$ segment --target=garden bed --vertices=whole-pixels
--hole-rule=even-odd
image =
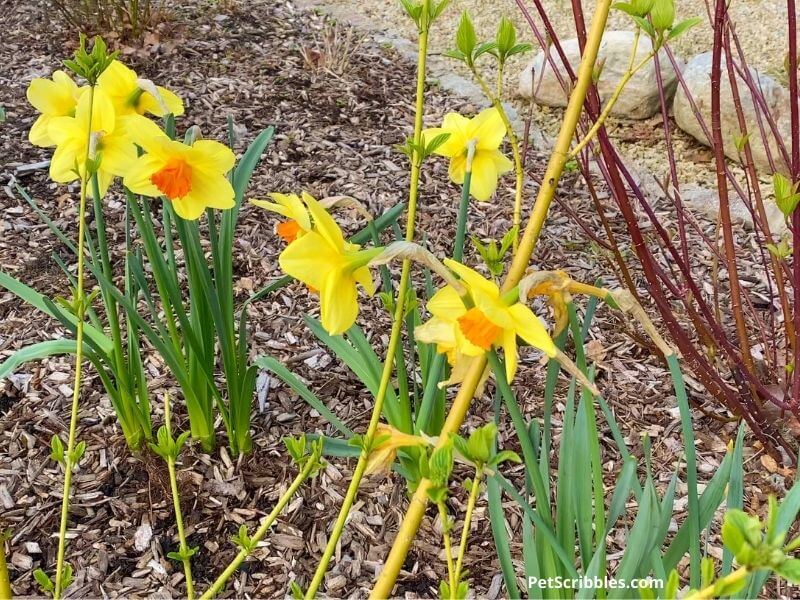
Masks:
[[[354,196],[377,214],[406,199],[407,159],[392,147],[407,138],[413,118],[414,66],[356,31],[287,2],[256,2],[233,8],[196,2],[173,7],[142,47],[120,47],[127,64],[180,94],[188,106],[181,123],[200,125],[206,138],[225,139],[227,116],[233,117],[239,154],[261,129],[274,124],[277,133],[252,181],[249,197],[262,197],[272,191]],[[75,568],[74,597],[180,595],[182,572],[166,555],[177,546],[166,468],[151,455],[131,456],[98,379],[89,368],[80,406],[79,434],[88,447],[75,481],[68,558]],[[0,386],[0,525],[12,527],[10,562],[14,591],[22,596],[39,593],[31,573],[38,566],[49,570],[55,559],[62,473],[49,458],[50,437],[68,427],[72,359],[57,358],[28,364]],[[335,433],[316,412],[274,377],[269,379],[264,408],[253,417],[254,452],[236,461],[222,446],[210,457],[193,448],[184,453],[178,475],[190,543],[202,548],[194,563],[197,586],[202,589],[227,565],[236,550],[228,540],[242,522],[251,527],[268,512],[293,473],[280,441],[282,436],[307,432]],[[50,155],[27,144],[26,136],[35,115],[23,96],[30,79],[48,75],[74,45],[74,36],[53,19],[43,20],[48,6],[0,2],[5,67],[0,82],[7,119],[0,129],[0,175],[4,185],[16,179],[58,224],[74,235],[77,191],[50,183],[44,170],[27,168]],[[598,365],[600,385],[637,453],[637,438],[647,432],[652,439],[655,471],[673,465],[683,453],[674,395],[665,368],[630,339],[618,319],[601,310],[591,331],[590,356]],[[302,285],[295,284],[251,306],[252,356],[268,353],[286,362],[353,430],[364,430],[372,401],[356,378],[308,333],[301,315],[317,308]],[[309,580],[350,479],[351,462],[332,458],[327,468],[293,500],[253,559],[235,576],[237,596],[282,597],[292,579]],[[364,596],[388,551],[406,503],[405,482],[398,476],[375,476],[363,485],[326,582],[330,596]],[[58,241],[9,184],[0,195],[0,268],[48,295],[67,294],[52,253],[68,258]],[[281,275],[276,262],[280,246],[265,212],[247,205],[240,221],[234,258],[239,301]],[[538,269],[565,268],[576,280],[591,281],[607,270],[600,256],[562,209],[555,205],[534,260]],[[444,162],[423,176],[418,228],[438,253],[445,255],[457,209]],[[65,330],[5,292],[0,292],[0,358],[34,341],[64,337]],[[433,520],[427,518],[399,583],[398,595],[430,597],[446,570]],[[484,505],[478,506],[467,564],[478,597],[498,597],[501,579]],[[698,469],[704,478],[714,474],[736,425],[696,415]],[[507,177],[493,203],[472,205],[471,229],[479,237],[500,237],[510,226],[513,178]],[[757,511],[769,492],[781,491],[786,473],[761,460],[759,449],[745,448],[749,509]],[[539,413],[544,369],[523,353],[517,384],[521,406],[530,417]],[[377,298],[363,308],[360,323],[379,348],[386,344],[390,321]],[[429,123],[438,123],[446,111],[473,112],[479,108],[435,89],[427,95]],[[111,250],[124,248],[123,197],[118,192],[105,198]],[[150,352],[145,357],[154,402],[175,385],[157,354]],[[591,206],[576,177],[564,177],[559,195],[590,220]],[[467,425],[484,424],[492,413],[488,398],[475,401]],[[534,153],[528,167],[534,182],[543,170],[546,156]],[[691,402],[703,406],[704,394],[699,386],[691,386]],[[183,409],[176,402],[178,430],[186,427]],[[509,522],[519,542],[520,520]],[[528,205],[535,192],[535,184],[525,191]],[[512,437],[501,427],[501,440]]]

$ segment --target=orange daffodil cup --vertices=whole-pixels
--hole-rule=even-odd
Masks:
[[[235,205],[234,191],[226,175],[234,166],[235,156],[229,148],[217,141],[199,140],[190,145],[172,140],[152,121],[142,115],[148,114],[158,117],[183,115],[185,106],[178,95],[141,77],[118,60],[114,60],[100,75],[91,94],[88,86],[79,87],[67,73],[57,70],[50,79],[39,78],[32,81],[27,91],[28,100],[40,113],[29,134],[30,143],[44,147],[56,146],[50,166],[50,176],[55,182],[66,183],[79,179],[87,168],[86,156],[91,163],[91,170],[97,174],[100,196],[104,195],[116,177],[121,177],[125,186],[134,193],[155,197],[162,197],[171,202],[178,216],[190,220],[198,219],[206,208],[229,209]],[[91,123],[91,134],[87,135]]]
[[[253,199],[249,201],[254,205],[282,216],[287,219],[276,224],[275,231],[288,245],[306,232],[311,230],[311,218],[304,202],[315,201],[308,193],[302,192],[303,201],[295,194],[270,193],[269,196],[274,202]]]
[[[432,316],[427,322],[415,329],[415,336],[418,341],[435,344],[439,353],[447,354],[449,362],[455,367],[449,383],[459,383],[466,371],[465,364],[473,358],[481,356],[493,348],[503,348],[507,380],[512,381],[516,373],[518,364],[517,337],[553,358],[557,356],[558,350],[544,326],[530,308],[518,300],[515,290],[504,296],[497,285],[470,268],[450,259],[445,259],[445,265],[461,278],[460,282],[467,290],[462,296],[451,284],[442,288],[428,301],[427,308]]]
[[[441,127],[423,130],[423,138],[429,141],[442,134],[449,134],[446,140],[434,150],[435,154],[450,158],[449,175],[453,182],[460,185],[464,183],[468,162],[468,153],[470,144],[474,144],[474,154],[471,165],[470,194],[478,201],[488,201],[497,189],[499,176],[513,169],[513,163],[499,149],[506,134],[506,127],[497,109],[493,107],[484,110],[471,119],[456,113],[449,113],[445,116]]]
[[[218,142],[209,140],[197,140],[191,146],[171,139],[149,120],[142,117],[132,117],[137,126],[132,133],[137,144],[146,152],[133,162],[124,178],[124,184],[131,192],[152,197],[163,197],[171,203],[177,215],[186,220],[197,220],[207,208],[228,209],[235,205],[235,194],[232,186],[226,175],[234,166],[235,156],[228,147]]]

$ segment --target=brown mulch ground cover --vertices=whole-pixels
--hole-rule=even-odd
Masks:
[[[346,28],[332,25],[315,12],[297,10],[290,2],[258,1],[232,6],[190,2],[172,8],[142,48],[120,45],[124,60],[142,74],[181,93],[188,107],[180,126],[200,124],[206,137],[224,140],[227,116],[235,120],[240,153],[262,128],[275,125],[276,135],[253,179],[250,196],[307,190],[316,196],[352,195],[378,213],[403,200],[407,181],[406,159],[392,148],[409,134],[413,115],[414,65]],[[165,466],[152,456],[130,456],[98,377],[89,368],[80,411],[79,438],[87,441],[87,452],[75,479],[68,557],[76,571],[72,597],[181,595],[183,572],[165,555],[177,546]],[[75,235],[76,192],[50,183],[44,170],[16,170],[48,158],[48,152],[30,146],[25,137],[35,115],[23,96],[31,78],[49,75],[74,48],[74,36],[53,19],[49,3],[0,0],[0,28],[3,32],[0,103],[8,114],[0,129],[0,177],[6,186],[0,193],[0,268],[48,295],[66,294],[63,275],[50,257],[54,252],[70,263],[71,257],[9,184],[14,177],[64,229]],[[72,359],[64,356],[26,365],[0,387],[0,525],[12,527],[10,569],[16,594],[37,594],[32,572],[38,566],[50,571],[55,559],[62,473],[48,457],[50,437],[68,426]],[[223,445],[210,457],[193,448],[185,452],[179,474],[190,544],[201,546],[192,564],[200,590],[211,581],[235,554],[228,537],[244,522],[252,529],[294,474],[280,444],[281,436],[309,431],[333,434],[332,428],[278,380],[271,378],[266,410],[253,414],[255,450],[243,459],[230,458]],[[651,434],[657,472],[666,473],[682,454],[679,423],[666,370],[630,340],[616,318],[601,309],[592,330],[590,354],[599,367],[601,385],[636,453],[640,434]],[[292,579],[308,582],[348,483],[351,463],[335,458],[319,478],[303,488],[250,561],[227,587],[241,596],[282,597]],[[371,399],[356,378],[307,332],[301,315],[317,308],[301,286],[292,286],[251,307],[252,356],[269,353],[286,362],[348,426],[361,431],[369,417]],[[405,486],[398,476],[372,478],[363,486],[326,583],[330,596],[364,596],[387,553],[405,506]],[[249,205],[243,211],[236,247],[235,267],[240,300],[280,275],[276,259],[281,247],[272,232],[273,218]],[[556,206],[535,257],[537,268],[564,268],[577,279],[592,281],[607,269],[570,219]],[[458,190],[447,181],[446,164],[435,160],[425,170],[418,227],[441,256],[450,253]],[[6,293],[0,291],[0,359],[33,342],[65,336],[63,328]],[[407,561],[397,594],[432,597],[445,570],[439,535],[428,518]],[[484,502],[477,510],[467,564],[478,596],[498,597],[501,584]],[[480,237],[499,237],[508,229],[513,180],[507,177],[495,202],[473,206],[470,231]],[[707,418],[697,421],[699,467],[703,476],[714,472],[736,427]],[[524,353],[516,387],[525,412],[539,415],[543,373],[537,358]],[[781,480],[780,474],[759,473],[758,454],[747,448],[749,505],[757,507]],[[380,353],[388,338],[389,319],[376,299],[366,304],[360,322]],[[124,247],[123,204],[118,193],[106,198],[110,243],[116,257]],[[447,110],[473,111],[477,108],[433,89],[428,95],[427,122],[437,124]],[[175,385],[157,354],[146,353],[152,398],[158,399]],[[574,176],[565,178],[560,195],[587,213],[590,204]],[[489,397],[476,401],[467,426],[480,425],[492,416]],[[519,557],[520,521],[511,514],[515,555]],[[546,157],[534,154],[530,174],[541,173]],[[463,516],[464,498],[453,499],[453,513]],[[702,389],[692,389],[694,403],[703,403]],[[603,432],[603,445],[613,447],[608,432]],[[513,439],[512,430],[503,428],[502,439]]]

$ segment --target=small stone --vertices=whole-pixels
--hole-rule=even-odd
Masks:
[[[31,557],[27,555],[18,552],[14,552],[11,557],[11,564],[18,569],[23,571],[27,571],[31,569],[33,565],[33,561]]]
[[[569,84],[569,77],[558,53],[555,48],[550,48],[550,56],[546,61],[544,51],[539,52],[519,75],[519,96],[530,98],[533,92],[535,102],[548,106],[563,107],[567,105],[568,96],[553,69],[552,60],[565,83]],[[628,82],[611,111],[611,115],[630,119],[648,119],[658,112],[660,104],[654,61],[650,60]],[[604,34],[598,53],[598,63],[603,65],[596,85],[603,103],[610,98],[629,65],[635,34],[630,31],[609,31]],[[677,84],[677,79],[671,63],[662,49],[659,53],[659,63],[667,101],[671,100]],[[581,57],[578,40],[574,38],[562,42],[561,46],[570,65],[577,72]],[[638,64],[646,58],[652,50],[652,44],[648,36],[640,35],[634,64]]]
[[[150,524],[145,518],[134,534],[134,546],[137,551],[141,552],[145,551],[148,547],[152,538],[153,532]]]
[[[748,133],[755,166],[759,171],[770,174],[774,172],[770,166],[767,150],[761,138],[759,123],[759,116],[767,135],[769,150],[778,173],[789,174],[788,166],[781,156],[778,145],[770,129],[762,109],[758,109],[744,78],[739,74],[736,78],[738,94]],[[693,100],[707,128],[711,130],[711,80],[712,52],[707,52],[690,59],[682,73],[688,93]],[[788,145],[790,138],[790,96],[788,90],[773,79],[750,68],[750,74],[755,85],[760,89],[780,136]],[[740,156],[734,140],[741,135],[734,98],[723,54],[720,93],[721,132],[724,150],[727,157],[739,161]],[[710,145],[685,90],[680,86],[673,101],[673,112],[677,125],[684,131],[705,145]]]

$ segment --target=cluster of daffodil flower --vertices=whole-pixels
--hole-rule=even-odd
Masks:
[[[461,382],[473,359],[494,348],[503,348],[508,380],[513,380],[518,364],[517,337],[551,357],[556,356],[556,347],[538,317],[518,297],[517,289],[503,295],[497,284],[457,261],[445,258],[444,264],[458,279],[455,285],[446,285],[431,298],[426,306],[432,318],[415,329],[415,336],[421,342],[434,344],[439,353],[446,354],[453,371],[447,383]],[[304,191],[301,198],[295,194],[270,194],[273,202],[254,200],[254,204],[285,217],[276,227],[276,233],[288,244],[278,259],[284,272],[305,284],[310,291],[319,295],[322,326],[332,335],[344,333],[355,323],[359,311],[358,290],[359,285],[370,297],[376,290],[369,267],[385,250],[379,247],[365,249],[346,241],[341,229],[322,204]],[[471,119],[456,113],[446,114],[441,128],[431,128],[424,131],[423,140],[445,139],[433,152],[450,159],[449,174],[453,182],[463,185],[466,172],[471,172],[470,193],[479,201],[488,201],[497,189],[499,176],[512,169],[512,162],[498,149],[504,140],[506,128],[496,108],[488,108]]]
[[[162,129],[146,116],[165,117],[170,114],[180,117],[184,112],[183,102],[176,94],[143,78],[117,59],[99,75],[96,86],[79,86],[65,71],[56,71],[50,79],[33,79],[27,91],[28,101],[41,113],[28,134],[30,143],[42,147],[55,147],[50,166],[50,176],[55,182],[68,183],[81,178],[87,169],[87,158],[97,176],[100,196],[105,195],[115,177],[123,178],[123,185],[132,192],[152,197],[163,197],[172,202],[176,213],[184,219],[197,219],[207,207],[226,209],[234,206],[234,191],[225,175],[234,166],[235,158],[231,149],[216,141],[199,140],[189,145],[170,139]]]

